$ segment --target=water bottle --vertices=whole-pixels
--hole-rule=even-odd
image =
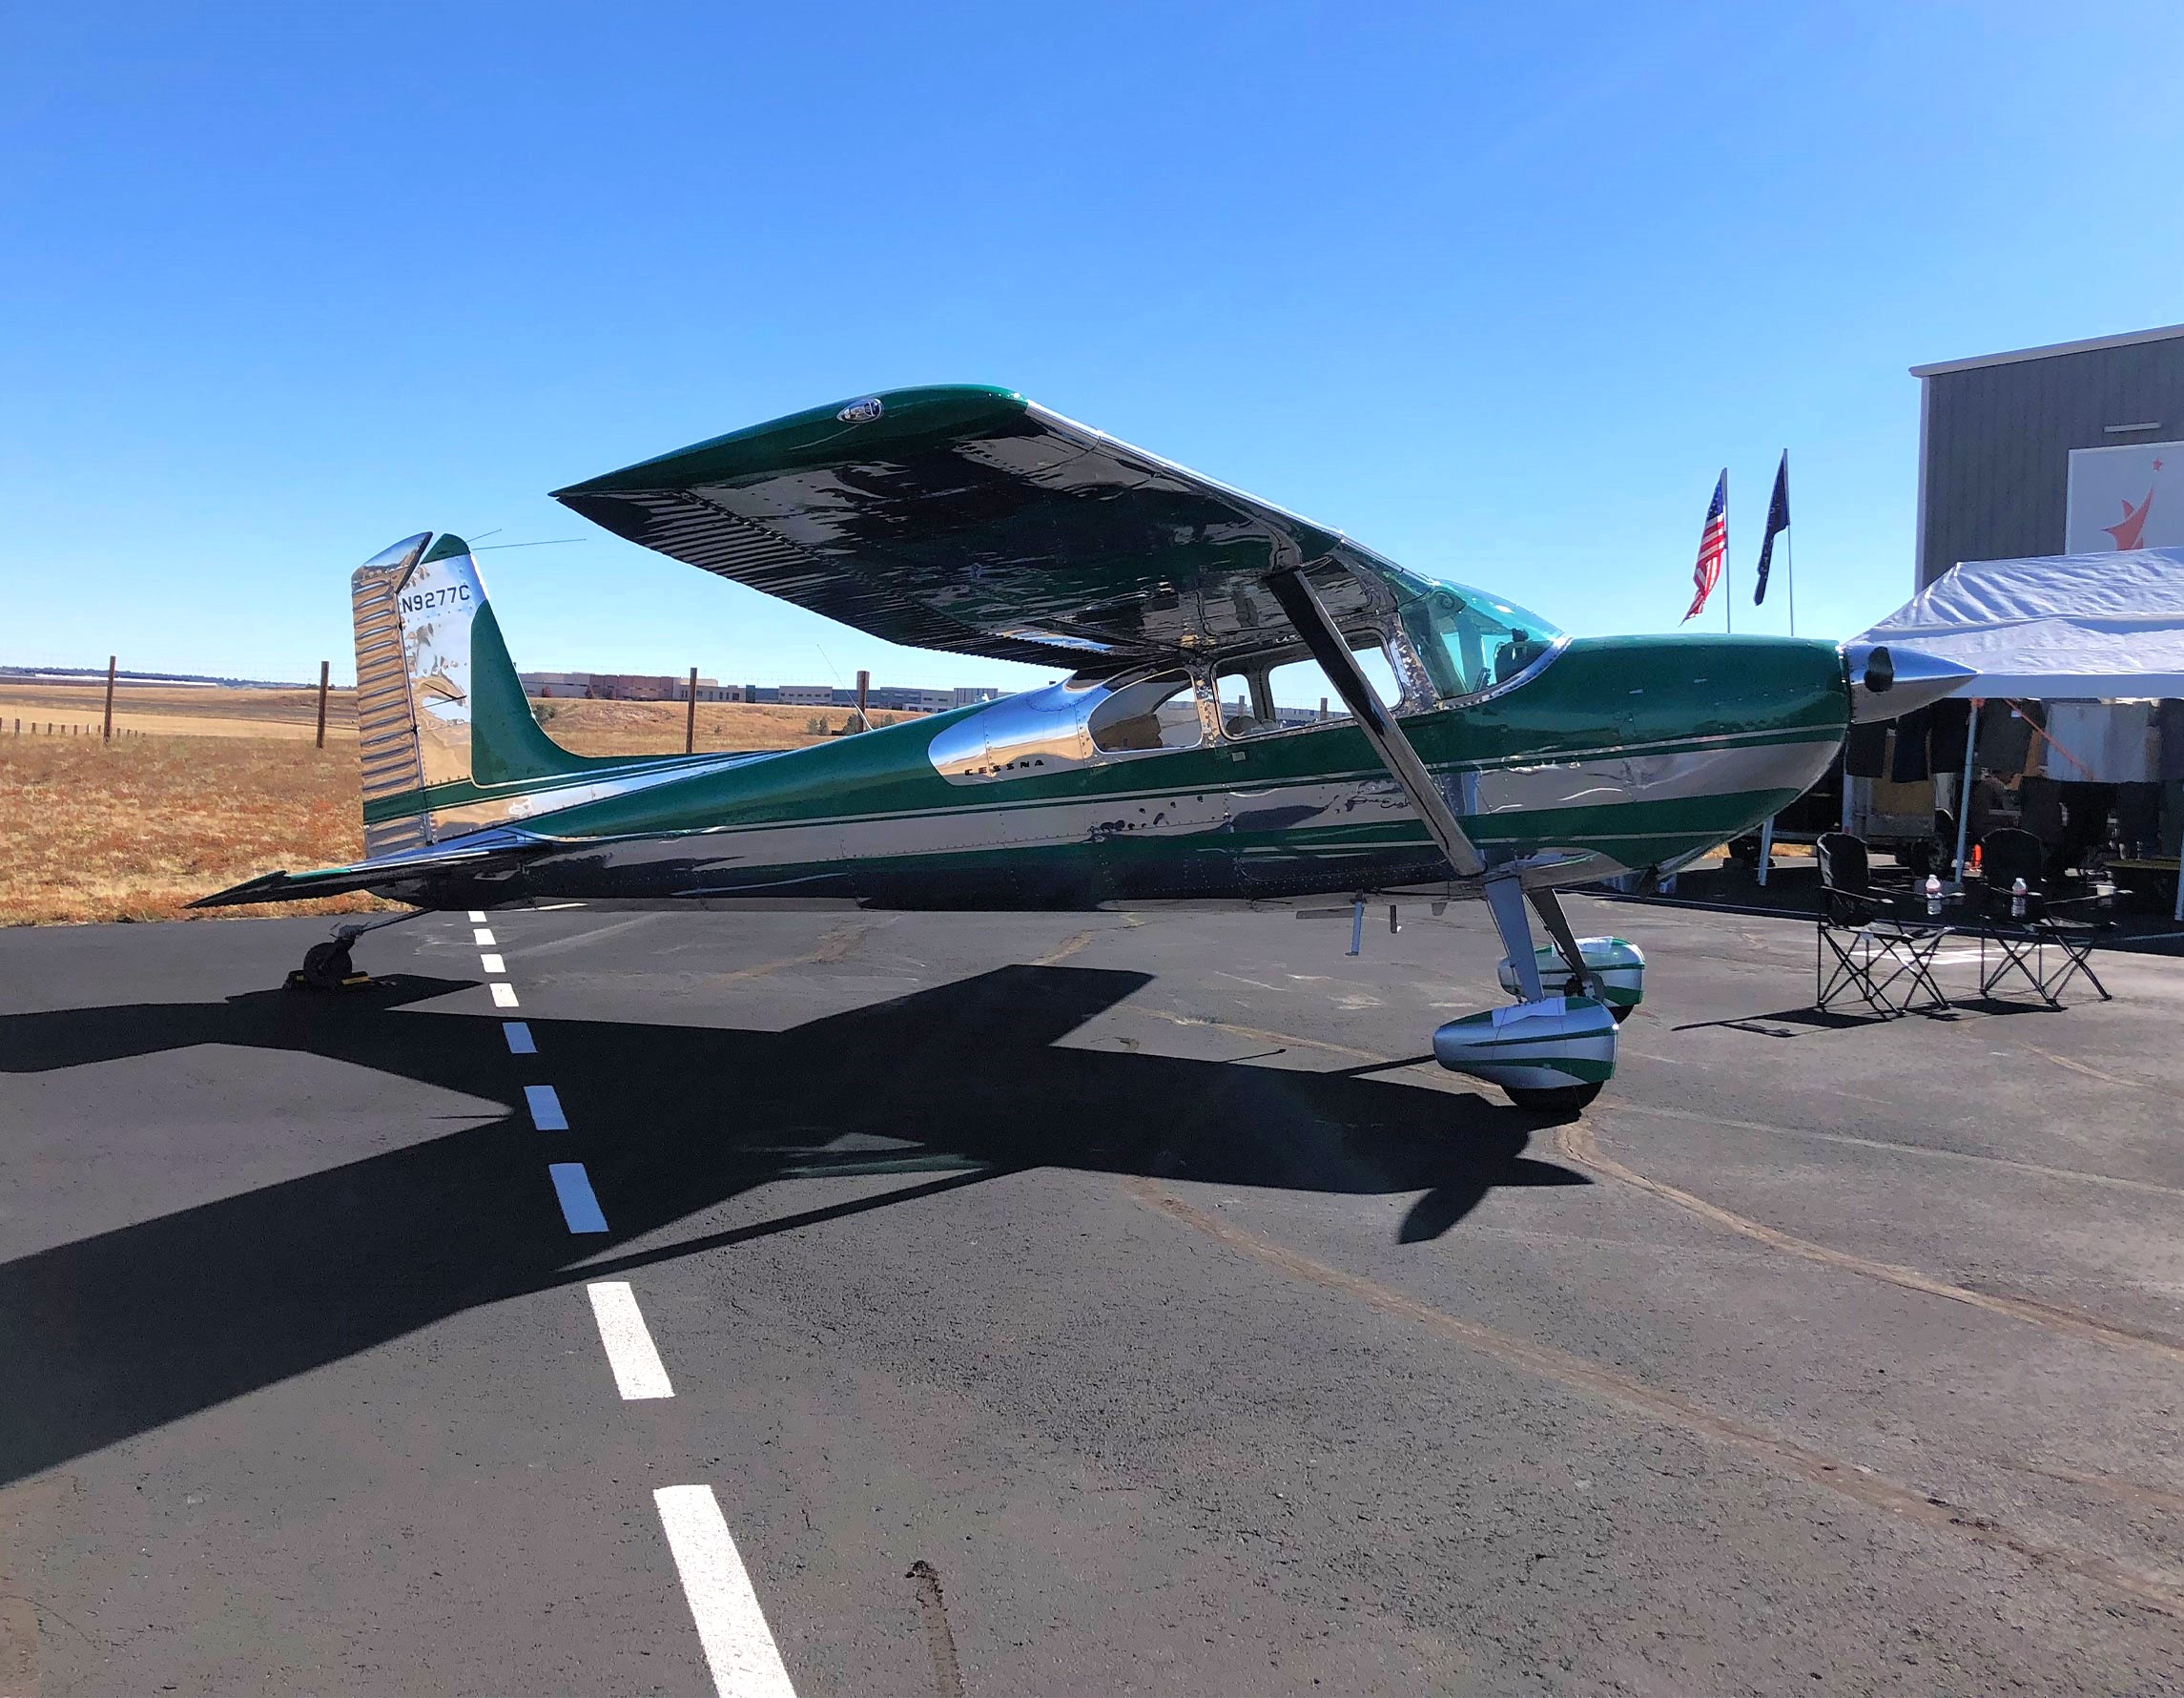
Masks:
[[[1925,882],[1925,894],[1926,913],[1929,918],[1938,918],[1942,911],[1942,886],[1937,875],[1929,872]]]
[[[2024,878],[2020,876],[2014,880],[2011,889],[2010,914],[2013,919],[2024,919],[2027,910],[2028,887]]]

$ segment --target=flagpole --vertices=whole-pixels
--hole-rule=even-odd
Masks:
[[[1724,467],[1721,477],[1723,499],[1722,518],[1723,522],[1722,586],[1724,591],[1725,632],[1733,633],[1733,616],[1734,597],[1733,573],[1729,560],[1727,520],[1728,510],[1726,471]]]
[[[1795,616],[1794,559],[1794,526],[1785,526],[1785,569],[1787,577],[1787,588],[1789,625],[1789,633],[1793,638],[1796,634]],[[1782,477],[1785,492],[1787,487],[1786,468],[1787,455],[1785,448],[1782,458]]]

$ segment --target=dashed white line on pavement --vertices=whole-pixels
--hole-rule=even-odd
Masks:
[[[698,1484],[659,1488],[653,1494],[716,1688],[723,1698],[794,1698],[794,1690],[711,1485]]]
[[[569,1231],[573,1233],[607,1232],[608,1229],[583,1164],[579,1163],[550,1163],[548,1171]]]
[[[711,1485],[685,1485],[655,1490],[655,1501],[714,1686],[721,1698],[795,1698],[794,1689]],[[620,1396],[625,1401],[672,1398],[673,1389],[629,1283],[610,1280],[586,1286],[602,1343]],[[609,1230],[583,1163],[549,1163],[547,1171],[570,1233],[605,1233]],[[565,1131],[569,1126],[554,1086],[526,1084],[524,1096],[534,1127],[541,1131]],[[502,1022],[505,1042],[511,1055],[536,1055],[537,1046],[526,1022]],[[483,911],[469,911],[474,944],[487,951],[497,941]],[[489,987],[497,1007],[520,1006],[514,986],[497,977]],[[505,975],[504,957],[485,951],[480,961],[486,975]]]
[[[628,1282],[601,1282],[587,1286],[604,1348],[623,1400],[668,1398],[673,1396],[672,1387]]]

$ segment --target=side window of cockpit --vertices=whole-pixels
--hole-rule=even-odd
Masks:
[[[1196,748],[1204,735],[1188,674],[1176,672],[1143,680],[1116,690],[1092,710],[1086,725],[1096,749],[1109,753],[1142,752]]]
[[[1232,738],[1255,735],[1279,729],[1266,688],[1266,672],[1239,667],[1217,673],[1216,689],[1219,715],[1226,735]]]
[[[1349,710],[1319,662],[1308,656],[1269,666],[1263,662],[1247,662],[1218,675],[1223,728],[1229,737],[1258,735],[1349,717]],[[1400,697],[1394,671],[1377,637],[1353,634],[1350,639],[1354,658],[1382,703],[1392,708]]]
[[[1268,689],[1279,722],[1285,727],[1347,718],[1350,712],[1317,660],[1307,658],[1273,667],[1267,673]]]
[[[1351,637],[1353,657],[1382,704],[1391,710],[1400,703],[1402,693],[1394,669],[1385,650],[1377,638],[1365,639]]]

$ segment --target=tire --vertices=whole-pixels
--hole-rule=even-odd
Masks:
[[[1591,1104],[1601,1093],[1605,1082],[1592,1082],[1561,1087],[1532,1088],[1503,1087],[1511,1100],[1519,1108],[1541,1113],[1574,1113]]]
[[[313,945],[306,953],[301,970],[301,978],[312,988],[323,990],[340,990],[353,971],[349,943],[339,941],[329,941]]]

